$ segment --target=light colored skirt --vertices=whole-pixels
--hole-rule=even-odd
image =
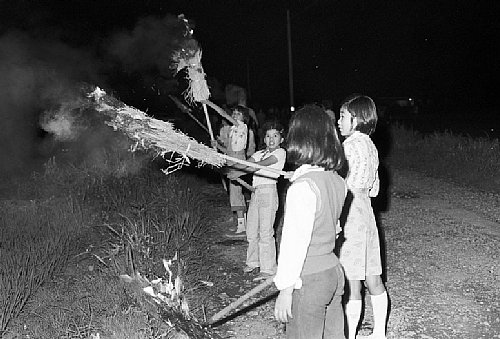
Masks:
[[[377,275],[382,275],[382,270],[379,235],[370,199],[367,192],[354,193],[353,197],[346,221],[343,229],[345,241],[341,245],[339,255],[340,261],[344,269],[345,275],[348,280],[365,280],[366,276]]]

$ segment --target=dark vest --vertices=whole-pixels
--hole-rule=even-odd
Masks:
[[[301,275],[305,275],[315,273],[329,269],[339,264],[339,260],[334,253],[335,243],[337,234],[341,231],[337,225],[344,202],[346,189],[344,180],[335,171],[312,171],[298,178],[294,183],[306,181],[315,193],[317,198],[315,217],[311,240]]]

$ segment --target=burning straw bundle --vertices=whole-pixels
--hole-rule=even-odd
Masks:
[[[123,132],[136,143],[132,150],[134,150],[139,147],[146,149],[152,149],[172,163],[171,169],[175,170],[190,162],[190,158],[198,160],[203,164],[209,164],[219,167],[225,164],[225,159],[213,149],[203,144],[175,129],[171,123],[153,118],[149,116],[145,113],[133,107],[129,106],[109,95],[97,86],[88,96],[93,102],[94,108],[112,118],[107,124],[115,129]]]
[[[166,174],[173,170],[180,169],[183,165],[191,163],[189,158],[200,161],[200,166],[206,164],[212,165],[218,167],[225,165],[226,161],[231,161],[260,169],[264,169],[282,175],[286,175],[286,172],[276,170],[271,168],[235,158],[219,153],[215,150],[197,141],[193,138],[175,129],[171,123],[156,119],[149,116],[145,113],[133,107],[127,105],[108,94],[98,87],[86,95],[92,100],[91,106],[98,111],[110,117],[111,121],[105,122],[116,130],[120,130],[135,142],[132,152],[139,147],[148,150],[152,149],[164,158],[168,156],[172,164]],[[175,154],[180,155],[176,159]]]

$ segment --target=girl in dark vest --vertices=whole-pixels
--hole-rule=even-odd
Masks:
[[[298,166],[290,179],[292,183],[287,192],[284,221],[277,272],[274,281],[280,292],[275,304],[275,318],[279,321],[286,322],[286,338],[344,338],[344,315],[341,302],[344,286],[344,273],[337,257],[334,252],[336,238],[340,230],[339,219],[347,191],[345,181],[335,172],[341,168],[345,160],[343,149],[336,132],[334,122],[321,107],[314,105],[307,105],[297,111],[291,120],[287,140],[288,161]]]

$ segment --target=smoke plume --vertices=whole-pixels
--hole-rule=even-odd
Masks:
[[[149,17],[140,19],[133,29],[116,32],[104,39],[104,43],[90,46],[71,46],[55,39],[40,38],[32,33],[18,30],[8,32],[0,37],[0,137],[0,173],[15,173],[22,169],[31,170],[44,161],[58,149],[63,147],[70,152],[78,153],[77,161],[93,159],[102,163],[95,151],[102,147],[113,145],[113,140],[118,140],[116,148],[126,149],[123,140],[89,112],[78,108],[80,94],[77,87],[83,82],[97,85],[117,94],[129,84],[112,79],[115,74],[138,74],[145,83],[142,87],[150,86],[157,96],[171,89],[176,81],[172,77],[170,66],[172,52],[182,41],[184,27],[174,15],[167,15],[164,19]]]

